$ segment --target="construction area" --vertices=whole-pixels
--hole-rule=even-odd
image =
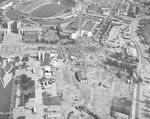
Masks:
[[[132,101],[131,103],[132,91],[132,84],[127,84],[122,78],[118,78],[115,73],[111,69],[104,65],[103,60],[106,59],[107,50],[99,45],[88,43],[91,41],[82,41],[86,39],[79,39],[78,44],[73,46],[60,47],[54,46],[41,47],[25,44],[23,50],[25,55],[21,58],[19,62],[16,62],[16,66],[20,67],[16,72],[15,77],[21,77],[16,79],[21,80],[22,75],[26,75],[30,82],[34,84],[34,86],[25,87],[24,89],[18,87],[22,87],[22,83],[17,83],[17,85],[19,92],[17,90],[16,106],[13,111],[13,116],[15,119],[18,117],[27,117],[39,119],[43,117],[47,119],[54,117],[58,119],[110,119],[116,117],[121,117],[127,119],[131,116],[131,109]],[[131,105],[126,108],[126,98],[129,104]],[[34,81],[35,83],[31,82]],[[30,55],[27,54],[30,53]]]

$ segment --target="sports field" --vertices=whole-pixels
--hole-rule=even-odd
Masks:
[[[48,4],[44,5],[35,9],[33,11],[32,10],[30,14],[32,17],[41,18],[48,18],[56,15],[62,11],[64,11],[62,10],[66,7],[64,5],[58,4]]]

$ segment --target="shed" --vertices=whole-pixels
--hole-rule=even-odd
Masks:
[[[78,81],[83,82],[87,82],[87,77],[86,72],[80,71],[76,72],[75,71],[75,76]]]

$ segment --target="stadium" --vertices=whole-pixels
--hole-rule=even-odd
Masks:
[[[42,22],[47,22],[47,20],[50,20],[58,18],[64,18],[61,16],[64,16],[70,14],[71,14],[72,8],[75,7],[76,2],[75,4],[74,0],[62,0],[64,1],[58,0],[27,0],[29,1],[18,3],[20,4],[14,4],[16,5],[12,7],[7,9],[6,13],[5,11],[5,16],[7,19],[20,18],[22,19],[25,18],[27,19],[22,21],[31,22],[35,22],[40,20],[41,21],[42,19]],[[37,24],[39,24],[38,21]],[[26,20],[28,19],[29,21]]]

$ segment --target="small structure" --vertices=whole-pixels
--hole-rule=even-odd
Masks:
[[[44,76],[48,78],[52,77],[53,73],[51,66],[48,66],[48,65],[44,67]]]
[[[60,116],[61,116],[59,112],[50,112],[52,113],[45,114],[46,119],[56,118],[60,118]]]
[[[129,118],[131,114],[132,103],[131,99],[124,97],[119,98],[115,97],[116,98],[113,98],[111,110],[111,116],[115,118],[116,119],[129,119]]]
[[[37,112],[36,108],[34,107],[30,110],[32,110],[32,113],[36,114]]]
[[[47,53],[43,52],[43,61],[45,66],[50,64],[50,54],[46,52]]]
[[[8,28],[6,28],[0,27],[0,36],[2,36],[8,33],[9,32]]]
[[[75,76],[78,81],[83,82],[87,82],[87,77],[86,73],[82,71],[79,71],[75,73]]]
[[[17,119],[25,119],[27,117],[23,116],[19,116],[21,117],[17,117]]]
[[[51,106],[47,108],[43,111],[47,112],[51,112],[56,111],[54,112],[59,111],[60,111],[60,106]]]
[[[115,116],[115,119],[129,119],[129,116],[125,114],[119,112],[113,111],[111,113],[114,118]]]
[[[136,48],[130,46],[126,48],[126,51],[127,55],[134,57],[137,57],[138,54]]]

